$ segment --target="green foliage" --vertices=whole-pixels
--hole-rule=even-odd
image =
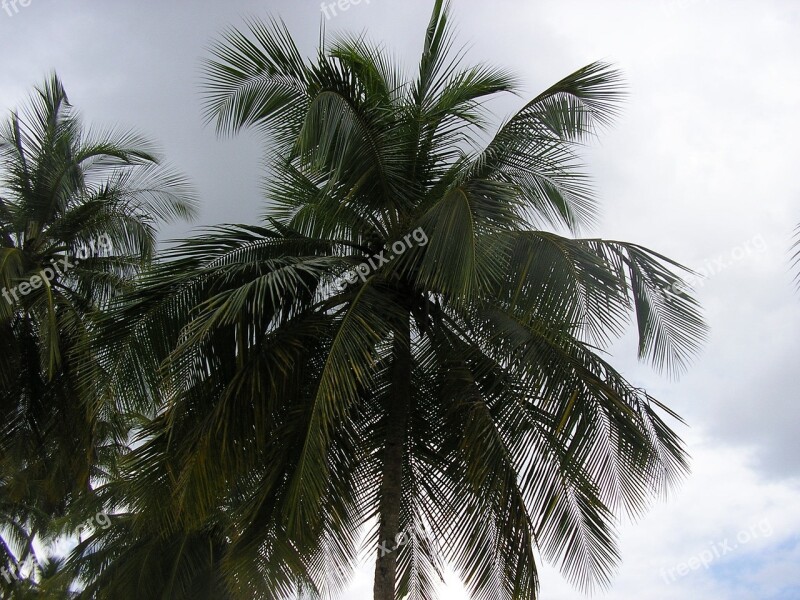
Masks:
[[[80,381],[81,373],[90,369],[95,358],[89,349],[99,315],[123,292],[132,288],[134,279],[154,254],[158,222],[192,215],[194,198],[183,179],[163,166],[149,144],[132,132],[87,130],[69,103],[60,80],[54,75],[35,91],[23,113],[13,112],[0,129],[0,283],[5,293],[0,302],[0,409],[4,415],[0,425],[0,527],[4,565],[14,565],[32,556],[34,536],[45,538],[58,532],[55,523],[89,492],[93,483],[108,476],[124,446],[130,425],[112,405],[96,402]],[[43,571],[27,582],[19,582],[16,592],[44,577]],[[40,276],[48,267],[53,275],[50,279]],[[99,248],[96,240],[102,239],[107,246]]]
[[[641,357],[671,375],[682,371],[706,335],[696,300],[674,291],[680,265],[639,245],[577,236],[596,219],[597,202],[578,151],[619,109],[624,86],[611,66],[593,62],[535,97],[495,131],[484,101],[516,90],[516,78],[500,68],[463,65],[464,54],[455,49],[447,2],[435,3],[417,73],[409,81],[384,48],[358,35],[325,40],[312,60],[304,59],[283,23],[251,21],[245,31],[230,30],[213,49],[205,77],[206,116],[222,134],[253,127],[266,135],[271,161],[264,224],[216,226],[170,249],[126,295],[105,294],[112,302],[76,347],[88,357],[74,379],[82,397],[114,414],[134,437],[129,449],[116,449],[114,470],[95,491],[96,500],[116,513],[108,530],[98,530],[80,544],[60,572],[84,586],[77,596],[94,600],[134,598],[323,598],[337,595],[358,559],[362,533],[370,550],[386,542],[371,525],[396,506],[400,531],[418,532],[388,555],[397,564],[396,598],[429,600],[446,564],[454,566],[474,599],[534,600],[538,592],[538,552],[584,591],[608,584],[617,564],[616,527],[620,514],[640,515],[652,500],[667,493],[688,469],[681,440],[665,421],[678,416],[618,372],[602,355],[634,318]],[[389,445],[399,428],[394,415],[403,414],[401,493],[388,498]],[[384,251],[394,258],[349,286],[334,285],[341,275]],[[407,235],[424,230],[428,244],[410,244]]]
[[[174,537],[218,530],[220,596],[273,599],[336,593],[358,556],[358,538],[378,512],[391,403],[407,402],[400,529],[428,532],[397,549],[397,597],[429,599],[446,562],[456,567],[474,598],[535,599],[538,585],[537,548],[583,590],[607,583],[618,560],[614,530],[620,510],[636,515],[678,481],[688,466],[681,442],[660,415],[676,416],[648,394],[630,384],[600,354],[636,315],[641,356],[672,375],[683,369],[706,332],[696,302],[686,295],[670,293],[679,265],[636,244],[559,235],[593,224],[597,203],[577,155],[581,145],[616,114],[622,94],[619,73],[599,62],[582,68],[539,95],[484,141],[493,121],[482,105],[487,98],[515,91],[515,77],[486,65],[465,68],[453,45],[447,6],[437,1],[416,78],[408,82],[383,48],[358,35],[325,42],[313,61],[305,61],[282,23],[250,21],[247,31],[230,30],[215,47],[205,74],[206,116],[224,134],[252,126],[266,134],[273,159],[267,184],[268,204],[264,226],[219,226],[172,249],[102,329],[100,372],[92,378],[101,396],[116,397],[150,417],[126,466],[125,502],[150,521],[143,545],[160,535],[159,558],[176,568],[190,557],[176,550]],[[345,289],[332,285],[341,274],[390,247],[418,227],[429,237]],[[116,589],[130,589],[155,567],[135,550],[122,550],[108,565]],[[411,319],[411,397],[398,396],[391,377],[396,338]],[[119,597],[103,590],[102,575],[93,582],[94,598]],[[169,597],[192,598],[188,582]],[[367,543],[381,543],[373,529]]]

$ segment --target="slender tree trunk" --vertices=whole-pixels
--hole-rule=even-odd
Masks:
[[[374,583],[374,600],[395,600],[397,573],[397,551],[395,551],[395,542],[399,533],[399,526],[402,492],[404,452],[407,434],[407,426],[411,392],[411,371],[410,326],[407,319],[402,330],[398,332],[393,345],[394,361],[391,377],[392,388],[386,413],[386,439],[383,457],[383,469],[379,503],[380,523]]]

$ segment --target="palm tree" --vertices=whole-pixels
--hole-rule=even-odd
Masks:
[[[150,419],[126,465],[129,504],[142,497],[140,511],[164,523],[166,530],[200,531],[209,523],[226,523],[218,575],[234,597],[287,598],[298,592],[317,598],[338,590],[357,556],[359,536],[367,523],[375,560],[374,600],[429,599],[446,563],[454,565],[474,598],[531,599],[538,595],[536,548],[582,589],[607,583],[616,563],[615,524],[620,510],[639,515],[653,497],[665,493],[688,468],[682,442],[661,417],[677,415],[623,377],[602,355],[635,313],[640,357],[673,374],[684,368],[706,334],[697,303],[677,288],[676,262],[636,244],[575,236],[595,219],[597,202],[577,157],[577,149],[618,111],[622,83],[612,67],[594,62],[570,75],[530,101],[493,134],[484,100],[516,89],[516,80],[502,69],[462,65],[462,53],[453,51],[448,4],[436,1],[417,75],[407,82],[384,50],[360,36],[345,36],[323,46],[313,62],[304,60],[284,25],[251,21],[247,31],[231,30],[216,47],[206,73],[207,115],[226,134],[251,126],[268,135],[271,163],[265,224],[219,226],[176,247],[125,303],[102,338],[100,394],[125,394],[132,406],[148,407]]]
[[[79,379],[94,359],[88,350],[96,320],[113,298],[132,286],[134,278],[154,255],[158,223],[192,215],[194,199],[184,180],[161,164],[148,143],[134,133],[110,130],[105,132],[87,130],[69,102],[64,87],[55,74],[34,92],[25,111],[12,113],[0,130],[0,320],[0,409],[3,415],[0,433],[0,531],[10,536],[8,543],[1,539],[4,551],[31,553],[33,535],[52,532],[52,518],[64,514],[68,506],[104,477],[126,440],[127,423],[113,403],[89,397]]]

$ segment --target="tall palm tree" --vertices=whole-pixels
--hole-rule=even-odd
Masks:
[[[53,517],[62,515],[71,502],[91,489],[93,481],[100,480],[125,442],[127,425],[113,403],[98,402],[88,396],[78,377],[94,359],[87,350],[97,318],[113,298],[131,287],[135,276],[150,262],[155,250],[157,228],[160,222],[189,217],[193,211],[194,196],[184,180],[162,164],[149,143],[134,133],[110,130],[105,132],[87,130],[69,102],[64,87],[54,74],[32,96],[26,110],[12,113],[0,129],[0,348],[0,412],[0,531],[9,536],[9,543],[2,542],[4,552],[13,556],[12,547],[25,554],[32,552],[32,535],[50,531]]]
[[[416,77],[407,82],[384,49],[359,36],[339,37],[306,62],[283,24],[252,21],[247,31],[231,30],[216,47],[207,71],[208,117],[226,134],[251,126],[268,135],[271,163],[265,224],[217,227],[175,248],[128,301],[104,336],[98,394],[125,394],[131,405],[148,408],[151,416],[127,465],[130,499],[167,495],[139,506],[176,530],[195,531],[224,520],[227,529],[218,574],[234,597],[287,598],[298,592],[317,598],[338,590],[357,556],[359,535],[372,522],[367,540],[375,558],[374,600],[429,599],[446,563],[455,566],[474,598],[531,599],[538,595],[537,549],[582,589],[607,582],[617,561],[615,522],[620,511],[637,514],[679,479],[688,466],[681,441],[662,418],[675,413],[626,380],[602,355],[635,314],[640,356],[672,374],[681,371],[704,337],[705,329],[695,300],[676,290],[678,264],[637,244],[576,237],[596,216],[596,200],[575,152],[619,109],[620,76],[605,64],[588,64],[534,98],[493,133],[484,100],[516,89],[516,80],[503,69],[462,65],[463,54],[453,50],[448,4],[436,1]]]

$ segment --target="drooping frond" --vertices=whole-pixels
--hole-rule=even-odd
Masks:
[[[579,160],[580,147],[617,114],[623,90],[619,74],[607,64],[590,63],[534,98],[485,141],[494,124],[485,100],[515,90],[516,78],[501,68],[464,65],[465,53],[455,48],[448,1],[436,0],[416,73],[409,80],[384,47],[362,36],[339,36],[305,60],[283,23],[248,21],[245,31],[229,30],[212,50],[204,82],[206,116],[224,134],[252,126],[265,134],[271,154],[264,226],[231,225],[213,228],[172,248],[94,327],[89,344],[97,360],[78,380],[99,405],[136,413],[134,447],[120,464],[121,481],[108,487],[108,497],[133,515],[129,523],[79,550],[70,564],[81,571],[97,597],[152,572],[169,587],[141,586],[148,596],[166,588],[176,597],[213,592],[222,598],[335,598],[357,561],[359,539],[398,599],[431,600],[448,564],[459,573],[473,599],[536,600],[538,593],[538,552],[584,591],[607,586],[619,562],[616,531],[620,510],[635,516],[677,484],[688,468],[683,444],[666,420],[678,417],[615,370],[601,354],[635,317],[640,357],[673,374],[684,368],[706,334],[697,302],[680,289],[679,264],[633,243],[566,237],[547,228],[576,232],[596,218],[597,199]],[[11,251],[3,256],[10,277],[25,265]],[[90,205],[84,212],[99,220],[103,212]],[[170,568],[152,566],[152,556],[161,557]],[[0,214],[15,211],[4,202]]]

